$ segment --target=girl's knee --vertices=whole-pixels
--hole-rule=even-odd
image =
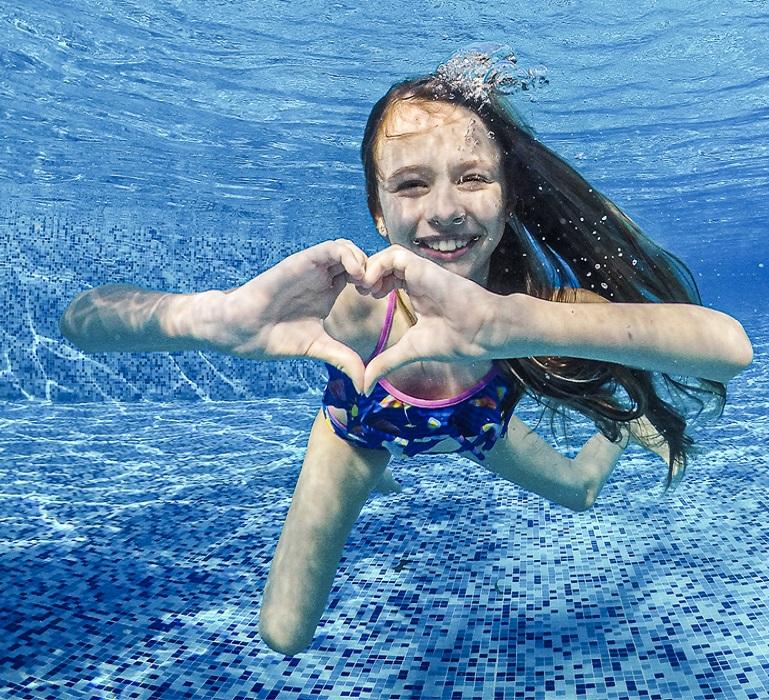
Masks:
[[[292,656],[304,652],[312,641],[312,633],[308,633],[304,630],[291,629],[291,626],[285,617],[271,615],[263,610],[260,617],[259,632],[262,639],[270,649],[286,656]]]

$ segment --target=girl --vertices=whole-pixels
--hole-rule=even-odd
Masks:
[[[703,406],[709,397],[722,407],[726,382],[751,362],[752,349],[738,321],[702,306],[687,267],[643,236],[633,222],[523,126],[502,90],[511,80],[485,55],[469,55],[447,62],[431,76],[396,84],[372,109],[362,146],[369,210],[388,247],[369,258],[349,240],[330,241],[299,252],[237,289],[173,295],[111,284],[77,296],[62,318],[62,332],[85,351],[152,351],[211,349],[253,359],[312,357],[328,363],[329,379],[265,589],[260,621],[261,635],[274,650],[293,655],[308,646],[324,608],[345,541],[369,493],[380,481],[395,487],[386,469],[392,454],[408,456],[425,452],[457,452],[531,491],[574,510],[590,508],[631,437],[668,460],[668,484],[682,473],[691,439],[686,436],[685,401]],[[578,410],[600,428],[573,460],[567,460],[511,413],[525,391],[552,407]]]

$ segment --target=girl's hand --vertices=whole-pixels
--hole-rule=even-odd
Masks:
[[[363,281],[367,256],[349,240],[341,239],[322,243],[292,255],[246,284],[227,293],[218,335],[213,341],[214,346],[227,353],[254,359],[304,357],[322,360],[339,368],[351,378],[358,389],[362,388],[364,365],[358,354],[326,333],[323,324],[339,294],[349,281],[355,284]]]
[[[501,298],[476,283],[453,273],[436,264],[396,244],[368,258],[364,283],[357,285],[379,299],[394,289],[406,289],[418,320],[397,343],[372,359],[365,371],[365,391],[369,391],[378,379],[399,367],[418,360],[432,360],[447,361],[489,359],[496,357],[492,350],[499,342],[494,336],[500,324],[494,323],[496,300]],[[527,344],[524,338],[520,344],[520,356],[527,356]],[[509,342],[511,335],[509,327],[505,331],[505,340]]]

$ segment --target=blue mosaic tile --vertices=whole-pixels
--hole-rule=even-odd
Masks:
[[[759,364],[735,387],[733,402],[678,490],[662,494],[662,466],[635,447],[629,450],[593,509],[579,515],[541,500],[456,457],[426,456],[392,465],[405,490],[394,496],[372,494],[348,542],[328,605],[309,650],[291,659],[274,653],[259,639],[258,626],[262,590],[299,467],[318,397],[236,402],[152,404],[4,404],[1,418],[0,458],[3,586],[1,590],[0,682],[8,698],[305,698],[309,697],[428,698],[764,698],[769,690],[769,643],[765,517],[768,491],[766,421],[745,422],[746,411],[765,416],[766,381]]]
[[[303,219],[299,209],[290,216],[298,221],[290,234],[265,223],[212,214],[178,215],[166,224],[167,213],[126,209],[47,213],[31,206],[28,211],[19,208],[20,194],[0,188],[0,340],[6,354],[5,367],[0,374],[0,400],[44,399],[59,402],[115,400],[255,400],[262,396],[298,394],[320,387],[325,375],[320,364],[296,360],[261,363],[211,353],[83,354],[60,336],[58,322],[68,303],[81,291],[106,283],[129,283],[147,288],[181,292],[229,288],[242,284],[291,253],[330,237],[324,219],[331,220],[331,213],[322,209]],[[361,246],[374,241],[375,233],[362,234]],[[224,226],[227,230],[226,238],[210,234]],[[161,224],[150,224],[153,214]]]

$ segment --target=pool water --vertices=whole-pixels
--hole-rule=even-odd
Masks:
[[[684,12],[673,0],[609,7],[593,0],[484,4],[453,2],[322,3],[87,0],[73,10],[45,0],[32,0],[21,7],[0,6],[0,128],[5,157],[0,160],[0,425],[0,697],[17,698],[615,698],[765,698],[769,692],[768,462],[766,222],[769,218],[769,50],[763,40],[769,8],[765,2],[707,0]],[[455,49],[476,41],[510,42],[526,65],[546,65],[550,84],[521,97],[520,107],[542,137],[629,212],[651,236],[684,258],[695,272],[706,303],[739,317],[755,345],[754,365],[733,381],[723,418],[696,430],[700,450],[678,489],[663,494],[664,465],[632,446],[592,509],[580,515],[548,503],[455,456],[425,456],[392,465],[405,490],[395,495],[372,494],[352,533],[325,613],[308,652],[290,659],[270,651],[257,635],[262,590],[304,453],[306,435],[319,404],[322,371],[310,362],[255,363],[202,353],[83,355],[61,338],[56,324],[68,300],[82,289],[112,281],[180,291],[234,287],[298,248],[344,233],[370,252],[379,244],[366,209],[357,150],[368,109],[394,79],[430,70]],[[588,434],[582,424],[556,444],[571,454]],[[538,411],[526,402],[520,415],[533,423]]]

